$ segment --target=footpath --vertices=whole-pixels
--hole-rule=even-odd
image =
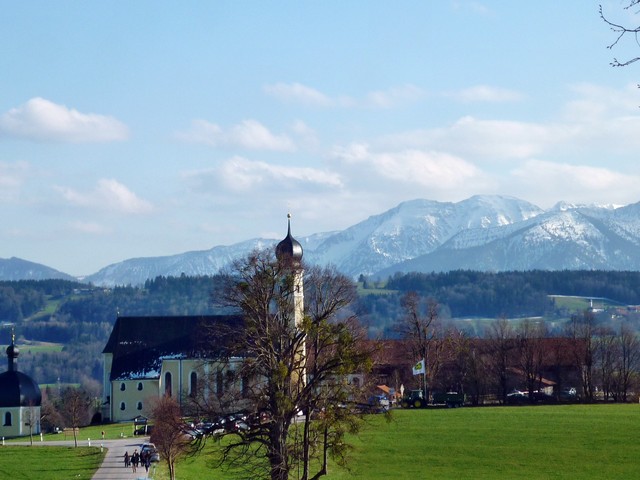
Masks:
[[[108,450],[102,464],[91,479],[94,480],[124,480],[153,479],[155,471],[156,464],[152,463],[148,473],[143,466],[138,466],[135,473],[131,467],[124,467],[124,455],[126,451],[131,455],[136,448],[140,452],[141,443],[149,441],[148,437],[138,437],[136,438],[129,438],[101,441],[101,445]]]
[[[134,480],[151,479],[155,478],[155,472],[156,464],[152,463],[148,473],[145,470],[144,466],[139,466],[134,473],[132,467],[124,467],[124,455],[126,451],[131,455],[136,448],[139,452],[142,443],[150,441],[148,437],[134,437],[128,438],[124,438],[109,440],[92,440],[90,446],[107,449],[103,462],[93,476],[91,480]],[[34,446],[44,445],[49,446],[74,446],[74,441],[63,440],[65,441],[48,441],[42,442],[36,441],[32,442]],[[79,439],[78,446],[89,446],[88,440],[83,441]],[[14,444],[29,444],[26,442],[17,442]]]

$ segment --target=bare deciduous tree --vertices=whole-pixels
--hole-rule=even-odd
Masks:
[[[424,359],[426,372],[425,376],[427,384],[431,386],[435,383],[441,366],[444,343],[441,337],[439,318],[439,305],[434,299],[430,298],[424,303],[420,296],[415,292],[408,292],[400,301],[405,314],[398,326],[399,333],[407,342],[411,356],[410,361],[414,362]]]
[[[91,416],[90,408],[92,403],[90,397],[84,390],[79,388],[69,387],[62,394],[61,400],[62,406],[62,413],[67,425],[73,429],[74,443],[76,448],[78,446],[77,435],[79,427],[83,426],[88,424]]]
[[[602,5],[600,5],[599,8],[600,17],[611,29],[617,36],[614,42],[612,42],[607,48],[612,49],[627,37],[631,37],[638,47],[640,45],[639,37],[640,31],[640,26],[633,26],[629,24],[629,21],[614,21],[609,15],[605,15]],[[611,63],[612,66],[617,67],[627,66],[639,60],[640,60],[640,56],[636,56],[620,62],[616,57]],[[640,0],[627,0],[626,4],[623,8],[626,13],[636,8],[640,8]],[[636,15],[639,12],[635,11]]]
[[[242,358],[238,370],[240,377],[250,379],[242,395],[255,412],[264,415],[265,420],[229,436],[223,451],[222,462],[242,466],[250,471],[252,478],[270,478],[274,480],[288,480],[291,470],[298,469],[301,479],[316,478],[326,474],[328,455],[342,461],[347,451],[344,435],[348,431],[356,431],[358,423],[353,410],[345,407],[358,397],[357,387],[346,383],[347,374],[365,372],[370,366],[369,353],[362,345],[363,334],[348,306],[355,297],[355,285],[333,268],[309,268],[304,277],[305,302],[303,319],[296,317],[295,312],[299,276],[303,265],[291,265],[287,259],[276,258],[273,251],[257,251],[234,263],[228,275],[225,290],[216,296],[224,299],[226,304],[240,310],[244,319],[243,328],[235,334],[236,342],[227,354],[229,358]],[[319,460],[319,469],[311,473],[310,466],[314,458]],[[305,416],[305,424],[298,425],[296,419]],[[313,423],[309,421],[314,413],[319,421]],[[301,441],[295,442],[298,434]]]
[[[184,433],[185,427],[180,407],[177,401],[172,397],[164,396],[154,401],[151,411],[151,417],[154,423],[154,427],[150,439],[155,445],[162,459],[166,462],[169,472],[170,480],[175,480],[175,465],[177,460],[187,454],[191,449],[191,439]]]
[[[545,353],[543,340],[547,335],[546,327],[543,321],[533,321],[529,319],[525,319],[520,325],[517,330],[517,339],[518,365],[524,376],[530,401],[535,401],[534,392],[539,389],[542,378],[542,367]]]
[[[616,390],[616,400],[623,402],[627,401],[633,377],[638,373],[638,369],[640,365],[640,343],[636,334],[628,325],[621,325],[617,340],[618,347],[617,349],[618,355],[615,366]]]
[[[567,334],[573,341],[571,344],[572,354],[575,365],[581,372],[581,379],[582,395],[585,401],[589,402],[593,401],[594,393],[594,384],[593,380],[594,368],[594,359],[596,350],[595,337],[597,331],[595,318],[591,310],[584,310],[581,315],[572,315],[571,319],[567,327]]]
[[[489,342],[489,370],[492,374],[493,380],[497,386],[500,393],[500,399],[502,403],[506,403],[508,393],[508,370],[511,360],[511,352],[514,347],[515,332],[508,320],[504,318],[500,318],[491,324],[487,333],[487,337]]]

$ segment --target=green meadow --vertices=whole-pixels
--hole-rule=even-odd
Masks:
[[[326,480],[367,479],[415,479],[419,478],[458,479],[589,479],[640,478],[640,404],[613,405],[569,405],[526,407],[494,407],[412,410],[394,410],[390,418],[380,415],[367,417],[366,426],[357,437],[351,439],[354,449],[351,453],[349,471],[332,466]],[[90,478],[90,472],[78,477],[74,475],[60,476],[51,465],[59,465],[59,457],[49,452],[54,447],[6,447],[0,447],[0,478],[54,480],[61,478]],[[207,454],[182,460],[177,467],[178,480],[229,479],[243,478],[239,472],[212,471]],[[83,447],[74,458],[74,449],[64,449],[63,463],[76,473],[91,457]],[[167,480],[165,465],[160,463],[152,476],[157,480]],[[110,426],[106,430],[108,437],[118,436],[123,427]],[[99,430],[83,430],[78,437],[97,437]]]
[[[100,453],[99,449],[86,447],[73,448],[69,447],[27,446],[5,446],[0,447],[0,478],[15,480],[90,480],[103,459],[104,453]]]
[[[352,442],[354,446],[348,471],[332,467],[326,480],[367,479],[504,479],[587,479],[640,478],[640,404],[624,405],[577,405],[522,407],[495,407],[413,410],[394,410],[389,421],[382,415],[369,417],[365,428]],[[218,472],[212,473],[203,458],[183,460],[176,469],[179,480],[198,480],[208,478],[240,479],[238,472],[222,475]],[[167,480],[160,465],[155,479]]]

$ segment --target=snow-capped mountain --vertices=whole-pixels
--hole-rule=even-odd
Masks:
[[[465,269],[492,271],[543,269],[548,270],[575,269],[640,270],[640,203],[619,207],[559,203],[547,212],[521,199],[499,196],[475,196],[457,203],[426,200],[407,201],[383,213],[371,217],[342,231],[315,234],[307,237],[295,236],[304,247],[304,258],[308,263],[322,265],[333,264],[342,272],[355,278],[361,275],[383,278],[396,272],[426,272]],[[215,274],[234,259],[244,256],[253,249],[273,246],[281,239],[254,239],[232,245],[162,257],[136,258],[108,266],[84,279],[97,285],[138,285],[155,276],[204,275]],[[0,279],[12,279],[0,270]]]
[[[471,230],[476,231],[518,223],[543,213],[540,208],[519,199],[497,196],[475,196],[457,203],[416,200],[405,202],[386,212],[372,217],[326,239],[313,252],[305,252],[305,258],[312,263],[323,264],[332,263],[341,271],[353,276],[370,275],[399,263],[434,251],[445,242],[460,232]]]
[[[585,269],[590,270],[640,270],[640,203],[614,210],[604,207],[576,207],[572,209],[554,209],[525,221],[483,230],[471,229],[461,232],[431,252],[378,272],[382,276],[397,272],[420,271],[424,272],[469,269],[484,271]]]

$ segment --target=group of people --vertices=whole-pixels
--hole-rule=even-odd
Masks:
[[[127,468],[131,467],[133,472],[136,472],[139,465],[143,465],[147,473],[150,467],[151,461],[151,453],[148,449],[138,454],[138,449],[135,449],[132,455],[129,455],[128,451],[125,452],[124,457],[124,464]]]

